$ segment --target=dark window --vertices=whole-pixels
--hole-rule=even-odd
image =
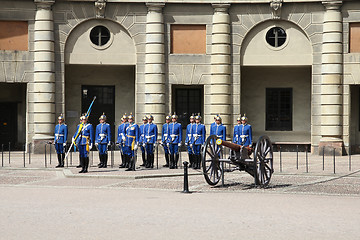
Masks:
[[[106,27],[102,26],[97,26],[93,28],[90,33],[90,39],[92,43],[98,46],[102,46],[106,44],[109,41],[110,37],[110,33],[108,29]]]
[[[266,91],[266,130],[279,131],[292,131],[292,88],[267,88]]]
[[[178,122],[181,122],[183,128],[186,128],[189,123],[189,118],[192,114],[196,114],[197,115],[198,113],[202,114],[202,108],[203,90],[201,85],[201,88],[197,87],[198,88],[183,88],[183,86],[178,86],[174,89],[175,93],[175,108],[174,110],[178,116]]]
[[[286,39],[286,34],[285,30],[279,27],[273,27],[268,31],[266,35],[266,39],[267,43],[274,47],[278,47],[282,46],[285,43]]]

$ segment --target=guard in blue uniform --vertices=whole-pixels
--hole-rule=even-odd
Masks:
[[[170,123],[169,128],[169,134],[167,143],[169,148],[170,154],[170,169],[177,169],[177,166],[179,158],[179,148],[181,147],[182,137],[182,127],[180,123],[177,123],[178,116],[174,113],[172,116],[172,123]]]
[[[126,135],[125,136],[125,145],[126,151],[125,156],[128,158],[129,166],[125,171],[135,171],[136,157],[136,152],[138,147],[139,135],[139,126],[134,122],[134,118],[132,114],[131,113],[128,117],[128,120],[129,124],[127,127],[125,131]]]
[[[233,143],[240,144],[238,143],[239,141],[239,136],[240,136],[239,132],[239,128],[241,124],[241,114],[237,119],[237,125],[234,126],[233,137]]]
[[[142,155],[142,159],[143,163],[139,166],[146,166],[146,153],[145,144],[146,146],[145,139],[145,135],[144,131],[146,124],[147,126],[148,120],[146,116],[145,116],[141,119],[143,120],[143,124],[139,126],[139,144],[141,149]]]
[[[58,164],[55,168],[64,167],[65,149],[67,140],[68,130],[67,126],[64,122],[64,118],[62,114],[58,117],[58,125],[55,126],[55,136],[54,140],[55,148],[57,153],[58,159]]]
[[[128,126],[128,124],[126,112],[121,119],[121,124],[119,125],[117,133],[118,133],[116,144],[117,144],[120,150],[121,154],[121,159],[122,163],[120,164],[119,168],[128,168],[129,166],[128,158],[126,156],[125,140],[126,138],[126,129]]]
[[[237,144],[244,146],[252,147],[252,129],[251,125],[247,123],[248,119],[244,113],[243,117],[241,117],[241,124],[238,128],[238,132],[239,136]]]
[[[191,141],[192,148],[194,152],[194,164],[193,168],[196,169],[200,169],[201,167],[201,147],[204,143],[206,138],[206,130],[204,125],[202,124],[201,123],[201,116],[199,115],[198,114],[195,118],[195,123],[192,127],[192,136],[193,134]]]
[[[187,125],[186,134],[185,145],[187,146],[189,161],[189,167],[193,167],[194,162],[194,158],[193,145],[192,146],[191,141],[193,136],[192,132],[192,128],[195,123],[195,119],[194,115],[191,115],[189,121],[190,119],[190,123]]]
[[[222,123],[222,119],[218,114],[215,119],[215,124],[212,124],[210,130],[210,135],[215,135],[220,139],[224,141],[226,141],[226,128]]]
[[[84,115],[80,117],[80,119],[83,125],[78,137],[76,143],[78,147],[80,156],[80,163],[82,167],[82,170],[78,173],[87,173],[88,171],[89,159],[89,153],[93,145],[94,140],[93,127],[90,123],[87,123],[88,119]],[[73,138],[74,139],[75,138],[79,130],[80,124],[77,126],[77,130]]]
[[[99,119],[100,123],[96,126],[95,137],[95,144],[99,152],[99,156],[100,162],[98,166],[100,168],[107,168],[108,154],[107,150],[107,146],[111,145],[111,133],[110,126],[106,121],[106,116],[104,112],[100,117]]]
[[[166,163],[163,167],[169,167],[169,155],[170,155],[168,146],[167,141],[168,143],[169,131],[169,127],[171,120],[171,115],[167,115],[169,116],[166,116],[166,122],[162,127],[162,132],[161,145],[163,146],[164,150],[165,159]]]
[[[154,147],[157,140],[158,134],[158,130],[157,125],[153,123],[153,121],[154,119],[152,115],[147,115],[148,123],[145,127],[144,134],[145,132],[145,143],[147,156],[146,157],[147,161],[146,162],[146,168],[153,168],[154,162]]]

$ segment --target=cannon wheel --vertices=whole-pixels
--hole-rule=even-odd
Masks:
[[[201,157],[203,173],[206,181],[209,185],[215,185],[219,182],[222,177],[222,173],[221,165],[219,159],[223,157],[222,148],[222,147],[217,145],[216,143],[217,137],[214,135],[210,135],[207,139],[203,148]]]
[[[254,160],[255,172],[254,170],[255,185],[259,185],[261,187],[266,187],[269,183],[272,175],[274,171],[273,166],[273,151],[272,144],[268,136],[261,136],[257,142],[254,154]]]

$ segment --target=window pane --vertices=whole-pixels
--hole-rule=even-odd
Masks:
[[[266,130],[281,131],[292,131],[292,88],[267,88],[266,91]]]

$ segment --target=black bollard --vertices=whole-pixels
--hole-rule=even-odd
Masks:
[[[281,145],[279,146],[280,156],[280,172],[282,172],[282,158]]]
[[[4,144],[2,144],[2,168],[4,165],[4,155],[3,157],[4,153]]]
[[[47,168],[47,163],[46,152],[46,148],[47,144],[45,142],[45,150],[44,154],[45,158],[45,168]]]
[[[325,160],[324,153],[325,147],[323,147],[322,155],[323,165],[323,172],[324,170],[324,165],[325,161],[324,158]]]
[[[306,159],[306,173],[308,173],[308,148],[306,145],[305,149]]]
[[[29,143],[28,146],[28,157],[29,159],[28,160],[30,165],[31,163],[31,143]]]
[[[297,144],[296,149],[297,153],[296,151],[297,156],[296,161],[296,167],[298,171],[298,145]]]
[[[52,161],[51,150],[51,143],[49,143],[49,153],[50,157],[49,160],[49,164],[52,165]]]
[[[349,144],[349,171],[351,171],[351,147]]]
[[[335,166],[335,147],[333,150],[333,161],[334,171],[334,175],[336,173]]]
[[[184,164],[184,191],[183,189],[182,193],[192,193],[189,191],[188,182],[188,162],[186,161],[182,164]]]
[[[70,148],[70,166],[74,165],[72,163],[72,150]]]
[[[26,165],[25,167],[26,155],[26,144],[24,144],[24,148],[23,157],[23,165],[25,169]]]
[[[11,146],[11,142],[9,142],[9,165],[10,163],[10,156],[11,148],[10,150]]]
[[[158,144],[156,144],[156,165],[157,167],[156,168],[158,169]]]

